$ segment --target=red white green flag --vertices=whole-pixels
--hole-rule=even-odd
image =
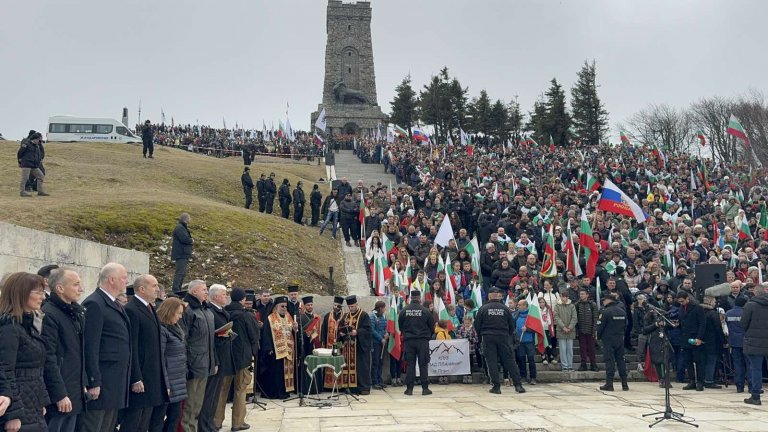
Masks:
[[[540,309],[538,305],[538,300],[531,292],[526,300],[528,304],[528,314],[524,324],[527,330],[529,330],[535,333],[535,342],[540,353],[544,353],[547,345],[549,345],[547,336],[545,332]]]
[[[384,242],[383,246],[384,246],[385,257],[388,257],[390,252],[394,249],[395,245],[385,234],[384,238]]]
[[[550,224],[548,233],[546,235],[544,252],[544,256],[540,273],[541,276],[547,278],[552,278],[557,276],[556,257],[556,253],[554,245],[553,228],[552,224]]]
[[[622,130],[621,132],[620,130],[620,136],[621,142],[622,144],[631,145],[631,143],[629,138],[626,133]]]
[[[402,351],[400,331],[398,320],[398,295],[390,295],[389,313],[387,323],[387,331],[390,335],[387,350],[390,355],[397,359],[401,358]]]
[[[567,231],[566,233],[567,237],[566,242],[567,264],[566,268],[575,276],[578,277],[582,275],[582,271],[580,265],[578,261],[578,256],[573,242],[573,238],[571,230],[570,219],[567,225]]]
[[[740,218],[740,223],[738,224],[739,234],[739,240],[753,239],[748,223],[746,216],[743,213]]]
[[[549,136],[549,142],[550,140],[549,147],[549,151],[553,154],[555,150],[555,146],[553,138],[551,134]]]
[[[437,296],[434,296],[434,306],[438,313],[438,320],[446,320],[448,324],[446,329],[449,331],[453,331],[455,327],[452,322],[446,306],[441,297]]]
[[[596,271],[597,262],[599,257],[599,253],[593,235],[591,227],[587,219],[586,211],[582,209],[580,225],[580,231],[579,242],[584,253],[586,264],[586,271],[587,275],[590,279],[594,279]]]
[[[707,143],[706,138],[703,131],[702,130],[698,130],[697,133],[697,139],[699,140],[701,147],[706,146]]]
[[[746,133],[745,129],[735,116],[731,114],[728,124],[727,129],[727,133],[731,135],[744,141],[746,147],[750,145],[750,143]]]
[[[372,271],[372,279],[374,288],[377,296],[383,296],[388,294],[386,283],[392,276],[392,270],[387,266],[386,257],[381,253],[377,253],[374,260]]]
[[[457,305],[456,295],[456,291],[459,287],[455,285],[453,276],[454,274],[449,255],[446,255],[445,268],[446,284],[445,288],[446,294],[446,302],[449,304]]]
[[[592,176],[591,173],[587,173],[586,190],[590,191],[594,191],[598,190],[601,186],[596,177]]]

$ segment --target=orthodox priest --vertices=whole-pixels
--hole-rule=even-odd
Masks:
[[[288,300],[284,295],[275,299],[275,303],[272,312],[264,321],[261,340],[261,357],[258,374],[258,381],[262,387],[263,397],[271,399],[283,399],[288,397],[288,393],[295,391],[295,333],[298,329],[298,325],[287,312],[287,304]]]
[[[344,298],[339,296],[334,296],[332,311],[326,314],[322,320],[320,339],[323,347],[333,349],[335,344],[337,341],[337,331],[343,315],[342,312]],[[335,378],[333,373],[330,369],[326,369],[324,374],[323,385],[325,389],[333,389]]]
[[[349,311],[342,319],[342,323],[339,327],[338,332],[339,339],[345,342],[342,350],[347,364],[341,376],[341,388],[349,388],[351,392],[363,395],[370,395],[371,379],[372,328],[369,315],[361,309],[357,303],[357,297],[353,295],[345,298]]]
[[[321,325],[321,317],[313,312],[313,296],[308,295],[301,298],[302,310],[299,316],[299,320],[302,330],[302,354],[299,360],[299,366],[301,370],[301,376],[297,381],[301,386],[304,394],[315,394],[322,390],[323,382],[323,377],[322,370],[318,370],[315,374],[314,381],[310,389],[311,376],[307,372],[304,360],[307,356],[311,355],[314,349],[321,347],[321,339],[320,335]]]

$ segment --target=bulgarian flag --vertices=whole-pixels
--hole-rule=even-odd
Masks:
[[[475,304],[475,310],[479,309],[482,305],[483,303],[482,290],[482,286],[479,284],[475,283],[472,288],[471,297],[472,299]]]
[[[544,257],[540,274],[542,277],[549,278],[557,277],[556,256],[553,234],[553,226],[550,224],[548,233],[546,235],[545,240]]]
[[[585,209],[582,210],[580,225],[580,231],[579,242],[584,253],[586,264],[586,271],[587,275],[590,279],[594,279],[596,273],[596,269],[599,253],[593,235],[591,227],[588,222]]]
[[[278,138],[281,138],[285,136],[285,129],[282,120],[279,120],[279,128],[277,134]]]
[[[588,171],[587,175],[586,188],[589,191],[594,191],[598,190],[601,186],[596,177],[592,176]]]
[[[456,297],[456,291],[458,287],[455,286],[454,275],[449,255],[446,255],[446,260],[444,270],[445,270],[446,282],[445,290],[446,292],[446,299],[447,303],[455,305],[457,304]]]
[[[699,129],[697,132],[697,139],[699,140],[700,144],[702,147],[706,146],[707,143],[706,138],[703,131]]]
[[[549,143],[549,151],[552,153],[556,152],[555,151],[555,146],[553,138],[551,134],[549,136],[550,145]]]
[[[361,234],[360,238],[363,239],[365,238],[365,225],[364,221],[365,217],[365,207],[364,194],[362,189],[361,188],[360,195],[360,202],[358,219],[361,226]]]
[[[476,236],[463,248],[466,249],[471,258],[471,265],[474,272],[480,275],[480,253],[478,241]]]
[[[410,263],[410,259],[409,259],[406,265],[405,272],[405,278],[407,282],[407,287],[409,290],[411,283],[412,285],[413,279],[412,268]],[[406,291],[406,296],[410,294],[407,289]]]
[[[395,248],[395,244],[385,235],[383,244],[384,248],[385,257],[389,257],[389,252]]]
[[[715,218],[713,225],[713,246],[717,247],[720,252],[725,247],[724,237],[720,230],[719,226],[719,222]]]
[[[372,274],[373,285],[377,296],[383,296],[387,294],[386,281],[392,277],[392,272],[386,263],[386,258],[382,253],[377,253],[373,263]]]
[[[739,240],[753,239],[746,215],[742,214],[740,218],[740,223],[738,224],[739,234]]]
[[[727,133],[733,136],[742,140],[745,144],[745,146],[749,147],[750,143],[746,133],[745,129],[735,116],[731,114],[728,124],[727,129]]]
[[[408,132],[403,128],[398,125],[395,125],[394,128],[394,132],[402,137],[408,137]]]
[[[761,205],[760,210],[760,215],[758,223],[758,227],[768,229],[768,212],[766,211],[766,207],[765,205]]]
[[[620,135],[621,143],[624,144],[632,146],[629,138],[625,132],[624,130],[620,131]]]
[[[386,330],[390,335],[388,342],[388,346],[387,350],[390,355],[396,359],[400,359],[402,353],[401,338],[398,320],[398,296],[391,294],[390,299],[389,311]]]
[[[667,269],[667,273],[668,277],[673,277],[676,273],[676,268],[675,262],[672,258],[670,251],[670,246],[674,247],[673,242],[672,244],[668,243],[665,247],[665,253],[663,259],[663,264]]]
[[[524,324],[527,330],[529,330],[535,333],[534,339],[539,352],[543,354],[547,346],[549,345],[547,336],[545,332],[540,309],[538,305],[538,300],[531,292],[526,300],[528,304],[528,314]]]
[[[447,329],[449,331],[453,331],[455,327],[454,326],[451,320],[451,318],[445,305],[441,297],[437,296],[434,296],[434,306],[438,313],[438,320],[445,320],[448,322]]]
[[[567,225],[567,237],[566,241],[567,263],[566,267],[573,275],[577,277],[583,275],[578,260],[578,255],[574,246],[572,234],[571,230],[570,219]]]

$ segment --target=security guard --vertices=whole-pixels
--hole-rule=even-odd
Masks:
[[[245,196],[245,208],[250,209],[253,199],[252,192],[254,184],[250,175],[250,168],[246,166],[241,177],[241,181],[243,189]]]
[[[598,387],[604,391],[614,391],[613,382],[615,370],[617,366],[622,384],[622,390],[626,391],[630,390],[627,383],[627,371],[625,362],[624,339],[624,334],[626,323],[627,314],[622,303],[618,301],[620,297],[615,293],[607,293],[603,298],[603,302],[604,308],[598,318],[597,326],[597,336],[603,343],[603,350],[604,360],[606,364],[606,381],[605,385]]]
[[[412,290],[410,303],[404,307],[399,316],[398,321],[400,329],[404,337],[405,359],[407,363],[405,395],[412,395],[415,378],[415,370],[417,359],[420,369],[420,378],[422,389],[422,395],[429,395],[433,393],[429,388],[429,376],[428,372],[430,357],[429,344],[435,325],[432,313],[421,304],[421,292],[417,290]]]
[[[501,302],[503,291],[494,287],[490,292],[489,297],[490,301],[479,309],[474,324],[481,341],[482,352],[485,358],[493,387],[489,391],[495,394],[501,394],[498,364],[500,358],[505,369],[511,372],[515,390],[519,393],[526,393],[521,383],[521,378],[512,347],[514,338],[516,334],[516,326],[512,311]]]

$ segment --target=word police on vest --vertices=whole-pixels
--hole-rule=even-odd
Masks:
[[[488,312],[489,315],[494,316],[500,316],[504,315],[504,309],[489,309]]]
[[[406,316],[421,317],[422,315],[422,310],[409,310],[407,309],[405,310]]]

